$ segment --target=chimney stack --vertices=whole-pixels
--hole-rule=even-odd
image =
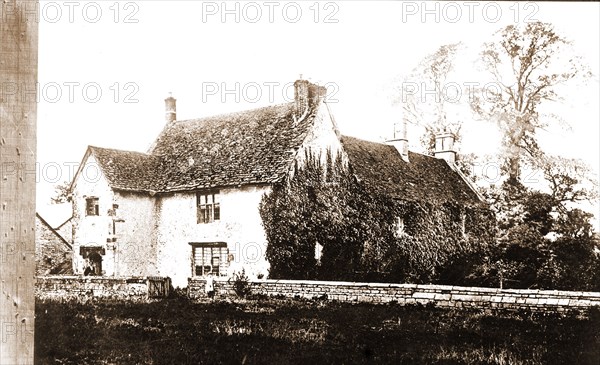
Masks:
[[[297,118],[299,118],[310,110],[315,108],[320,102],[324,100],[327,91],[326,87],[311,83],[307,80],[298,79],[294,83],[294,94],[295,106]]]
[[[435,138],[435,147],[434,156],[445,160],[449,163],[454,163],[456,160],[456,153],[454,149],[455,135],[446,129],[437,134]]]
[[[409,162],[408,153],[407,123],[405,119],[400,123],[394,123],[394,132],[393,139],[386,141],[387,144],[394,146],[405,162]]]
[[[172,97],[172,95],[169,91],[169,95],[165,100],[165,117],[167,124],[176,120],[176,99]]]

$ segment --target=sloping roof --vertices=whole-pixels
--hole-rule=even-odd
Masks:
[[[58,203],[56,204],[38,204],[36,209],[40,216],[45,217],[45,221],[54,229],[58,229],[69,221],[72,217],[72,203]]]
[[[116,189],[136,191],[159,191],[163,181],[160,172],[162,161],[161,157],[143,153],[90,146],[89,148],[101,168],[104,175],[111,187]]]
[[[394,146],[343,136],[342,141],[343,147],[348,155],[350,166],[360,182],[369,188],[393,198],[409,201],[425,201],[437,204],[442,204],[446,202],[457,202],[461,204],[476,206],[483,204],[474,190],[464,181],[462,177],[447,164],[445,160],[417,153],[409,152],[409,162],[404,161]]]
[[[167,156],[163,171],[165,179],[164,191],[201,187],[230,186],[255,183],[270,183],[281,180],[294,158],[297,149],[301,146],[310,125],[310,118],[304,119],[296,125],[293,120],[294,104],[288,103],[279,105],[224,115],[192,120],[178,121],[169,124],[157,139],[153,154]]]
[[[38,218],[41,223],[51,232],[55,235],[57,239],[61,241],[68,249],[72,249],[72,245],[61,235],[37,212],[36,213],[36,218]]]
[[[170,122],[160,134],[149,154],[94,147],[90,147],[111,187],[122,190],[163,192],[215,187],[236,186],[248,184],[271,183],[281,180],[288,170],[312,123],[312,115],[299,121],[294,120],[294,102],[245,111],[197,119]]]

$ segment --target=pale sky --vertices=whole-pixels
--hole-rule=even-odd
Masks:
[[[473,2],[467,7],[461,2],[427,3],[424,10],[420,2],[363,1],[311,2],[228,2],[225,10],[219,2],[182,1],[62,2],[40,1],[39,51],[38,157],[39,165],[38,206],[48,202],[55,184],[73,178],[69,166],[80,162],[88,145],[139,151],[145,151],[164,125],[164,99],[170,91],[177,100],[177,119],[187,119],[253,108],[287,101],[285,91],[292,97],[292,89],[284,87],[302,75],[309,80],[330,86],[330,107],[343,134],[376,141],[391,137],[394,122],[401,120],[401,109],[390,102],[393,81],[406,74],[424,57],[442,45],[462,41],[474,58],[482,42],[490,39],[493,32],[511,23],[538,20],[553,23],[559,33],[572,40],[575,51],[585,59],[596,76],[586,85],[573,85],[568,91],[565,102],[552,107],[572,125],[572,131],[554,128],[540,134],[544,148],[552,153],[583,159],[597,172],[600,164],[599,94],[600,56],[600,3],[499,3]],[[470,113],[455,116],[464,120],[462,152],[493,153],[499,147],[494,125],[474,121]],[[472,63],[462,67],[460,78],[470,82],[481,81]],[[418,135],[408,135],[412,145],[418,149]],[[224,95],[223,88],[234,91]]]

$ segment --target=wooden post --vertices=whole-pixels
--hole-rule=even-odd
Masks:
[[[33,364],[34,326],[35,242],[35,198],[36,168],[37,58],[39,7],[37,1],[25,0],[2,0],[0,6],[0,185],[0,277],[1,281],[0,302],[1,317],[0,364]]]

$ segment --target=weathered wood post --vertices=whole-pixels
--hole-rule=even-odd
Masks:
[[[0,301],[1,318],[0,364],[33,364],[34,324],[35,244],[35,185],[36,141],[38,20],[39,22],[38,2],[29,0],[2,0],[0,11],[0,273],[1,284]]]

